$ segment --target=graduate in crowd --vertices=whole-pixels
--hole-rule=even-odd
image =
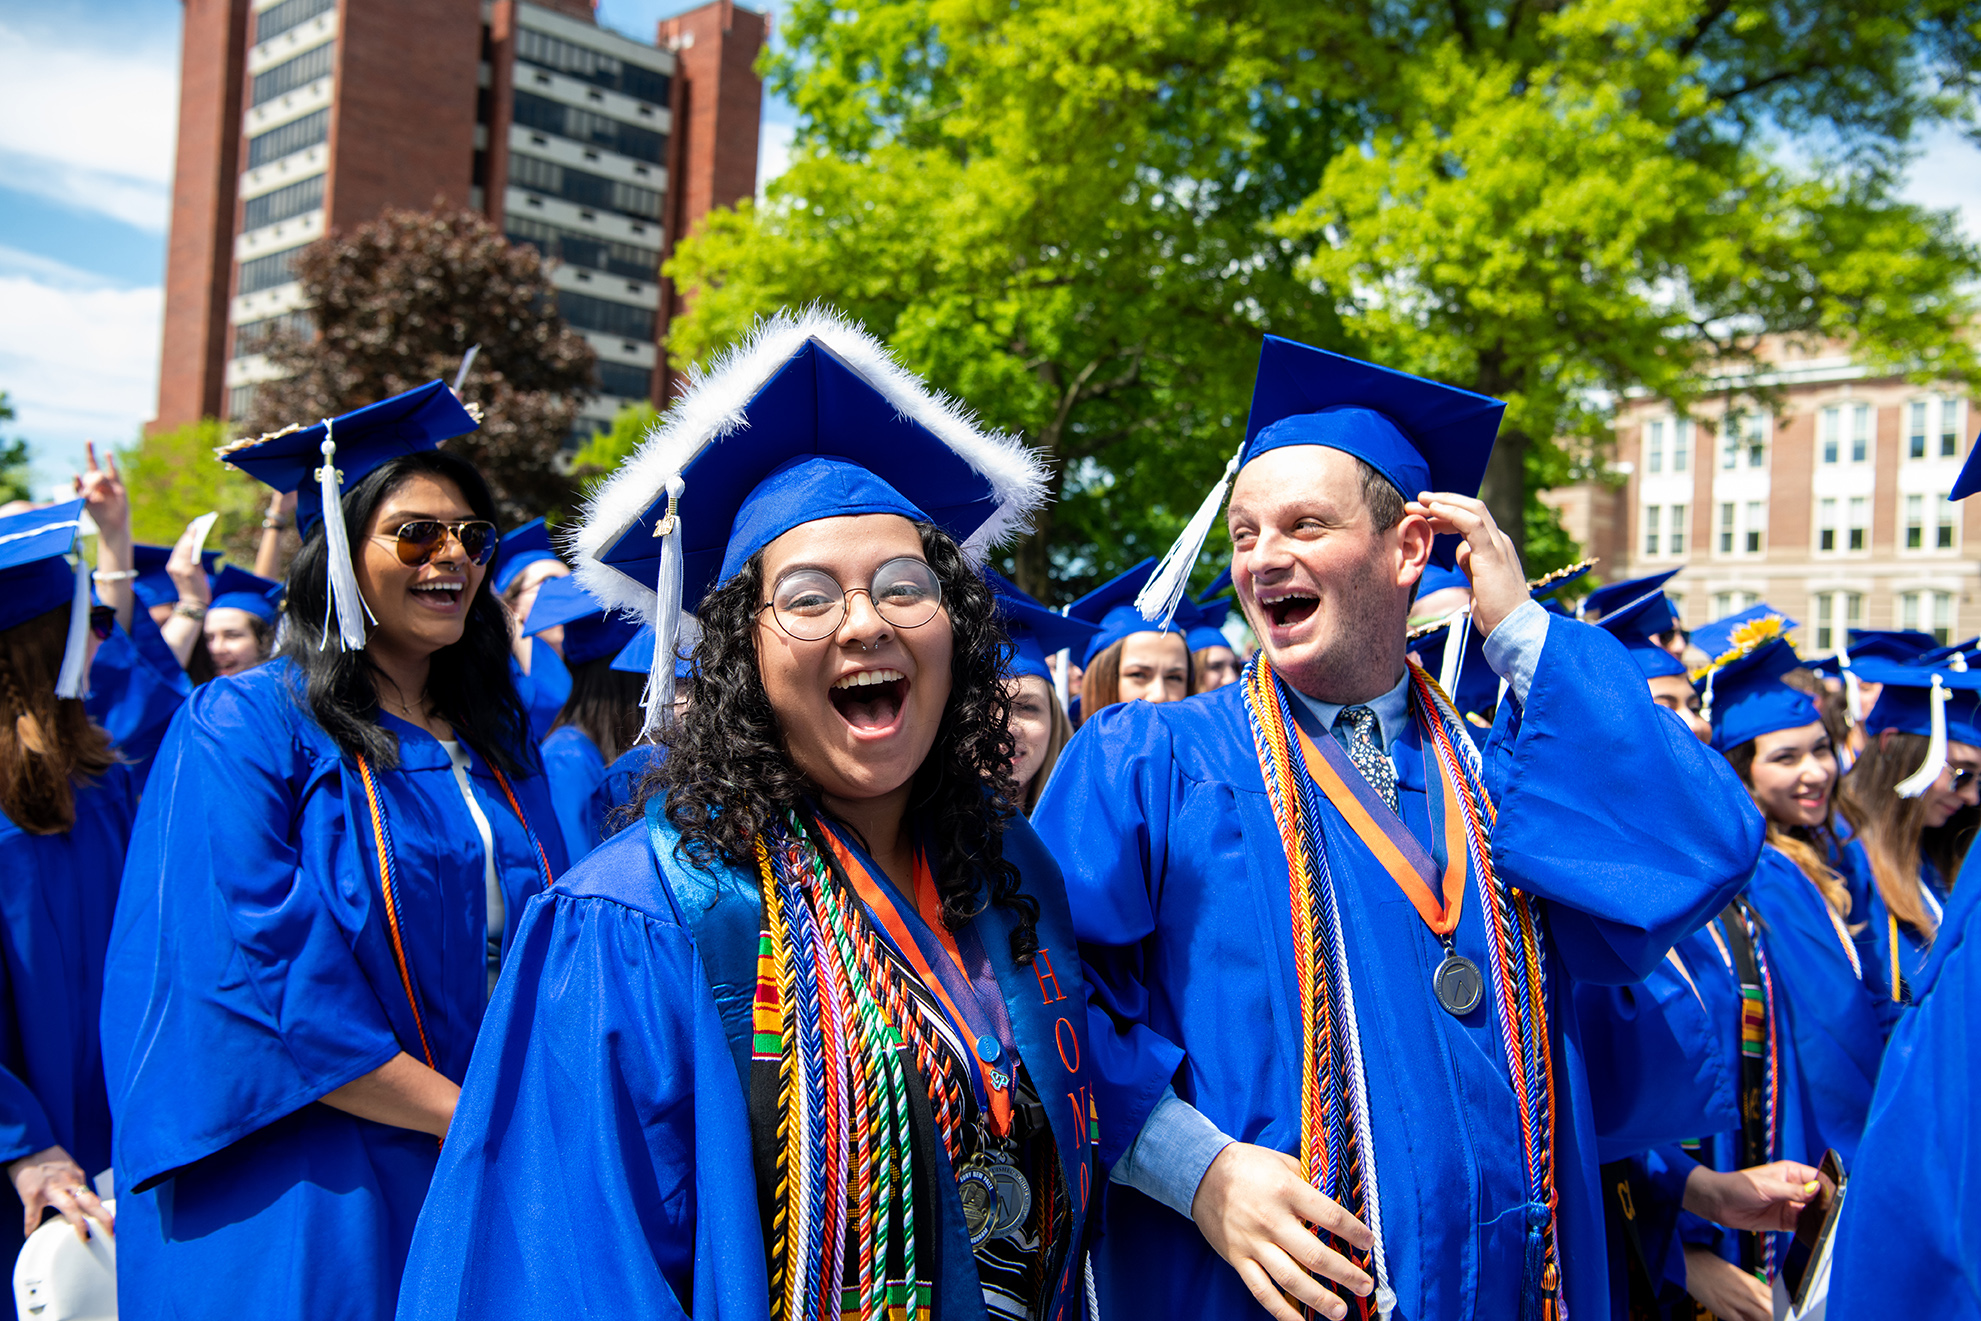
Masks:
[[[540,750],[568,861],[574,863],[602,841],[604,817],[595,813],[592,799],[609,766],[634,744],[641,733],[643,677],[615,669],[612,662],[640,627],[631,619],[607,609],[570,576],[551,578],[537,593],[525,635],[537,635],[554,628],[562,631],[562,658],[572,677],[571,692]]]
[[[304,545],[289,568],[286,640],[275,661],[195,692],[161,746],[134,832],[104,981],[104,1063],[116,1125],[120,1300],[124,1317],[234,1317],[246,1299],[267,1318],[379,1317],[391,1313],[408,1244],[468,1062],[500,952],[512,937],[525,901],[546,887],[562,862],[562,843],[508,667],[510,628],[485,571],[496,542],[493,501],[474,466],[434,446],[476,424],[440,381],[313,426],[237,444],[226,459],[279,490],[299,489]]]
[[[1129,1319],[1347,1314],[1408,1318],[1597,1316],[1608,1305],[1592,1099],[1567,995],[1578,981],[1634,982],[1726,901],[1760,848],[1762,824],[1724,765],[1647,697],[1641,675],[1612,637],[1533,603],[1511,544],[1476,497],[1503,406],[1479,396],[1269,336],[1230,496],[1234,588],[1260,645],[1241,683],[1180,705],[1126,704],[1094,717],[1071,742],[1035,819],[1065,869],[1088,976],[1117,1027],[1090,1043],[1101,1082],[1102,1158],[1114,1167],[1098,1261],[1104,1314]],[[1488,661],[1511,685],[1486,751],[1475,755],[1457,713],[1404,650],[1409,600],[1439,533],[1457,536]],[[1170,564],[1188,565],[1198,548],[1179,543]]]
[[[1193,695],[1215,690],[1238,680],[1242,662],[1222,628],[1236,599],[1229,594],[1230,573],[1227,567],[1197,601],[1179,603],[1178,618],[1186,627],[1186,643],[1191,652],[1192,669],[1194,674]]]
[[[88,1219],[109,1233],[113,1223],[92,1189],[92,1180],[110,1167],[111,1122],[97,1038],[104,958],[137,796],[136,782],[103,729],[90,720],[79,697],[95,632],[114,628],[111,606],[91,607],[86,565],[73,564],[83,499],[0,518],[0,1072],[0,1159],[15,1197],[14,1215],[0,1216],[0,1261],[12,1264],[24,1241],[52,1208],[86,1237]]]
[[[136,572],[132,585],[136,597],[154,623],[162,627],[174,616],[176,608],[189,593],[193,603],[203,605],[210,595],[206,579],[218,569],[221,551],[205,550],[199,554],[196,565],[190,551],[191,541],[182,535],[188,550],[177,563],[173,559],[178,546],[135,545],[132,566]]]
[[[1193,693],[1195,682],[1193,661],[1183,628],[1167,621],[1159,626],[1143,618],[1132,602],[1157,565],[1153,556],[1069,604],[1064,614],[1097,627],[1080,658],[1082,678],[1076,723],[1083,723],[1097,712],[1119,702],[1145,701],[1157,703],[1179,702]]]
[[[1785,637],[1782,616],[1766,616],[1745,623],[1730,634],[1727,650],[1693,680],[1704,685],[1714,745],[1734,768],[1767,821],[1767,845],[1741,896],[1767,934],[1768,981],[1786,1009],[1812,1128],[1799,1151],[1790,1147],[1784,1154],[1813,1164],[1827,1147],[1836,1149],[1848,1169],[1862,1129],[1886,1036],[1898,1009],[1888,975],[1849,929],[1850,885],[1831,859],[1853,855],[1853,867],[1866,870],[1860,844],[1837,839],[1831,807],[1839,773],[1830,738],[1809,695],[1782,680],[1801,665]]]
[[[1678,715],[1701,741],[1711,743],[1712,725],[1704,719],[1702,699],[1685,666],[1672,649],[1668,641],[1680,631],[1676,615],[1663,588],[1680,571],[1674,570],[1599,588],[1590,597],[1628,587],[1630,594],[1607,596],[1596,622],[1623,644],[1644,677],[1652,701]]]
[[[1042,495],[1037,461],[1017,441],[983,432],[833,313],[774,318],[703,377],[600,491],[574,541],[578,577],[603,598],[657,623],[651,716],[666,711],[677,611],[694,606],[701,628],[684,717],[663,735],[670,750],[642,826],[613,836],[531,909],[499,988],[415,1242],[400,1317],[541,1317],[581,1302],[594,1316],[744,1319],[852,1314],[992,1318],[1078,1316],[1085,1216],[1094,1199],[1086,1001],[1056,865],[1010,802],[1006,642],[991,593],[974,559],[1021,526]],[[583,1190],[539,1216],[544,1188]]]
[[[1863,851],[1873,882],[1868,889],[1867,931],[1886,970],[1885,983],[1895,991],[1922,973],[1955,876],[1975,833],[1981,791],[1981,673],[1923,663],[1903,664],[1859,657],[1854,673],[1880,685],[1879,698],[1864,721],[1865,748],[1839,788],[1838,807]]]
[[[649,720],[644,728],[636,726],[637,736],[606,768],[594,790],[587,814],[599,824],[602,840],[633,823],[638,817],[638,804],[644,797],[641,786],[666,758],[666,748],[652,737],[659,724]],[[641,691],[638,704],[644,713],[646,706],[645,685],[653,667],[654,633],[651,625],[641,624],[624,647],[611,659],[610,668],[617,674],[639,676]],[[677,720],[686,709],[692,664],[684,653],[691,649],[685,635],[695,635],[689,621],[683,620],[684,640],[677,644],[673,713]]]
[[[538,593],[544,584],[571,572],[553,550],[545,521],[539,517],[504,534],[490,570],[494,590],[508,610],[516,631],[513,647],[512,676],[529,716],[532,735],[539,743],[547,737],[571,691],[571,676],[561,657],[562,633],[556,626],[534,635],[525,632]]]
[[[228,564],[212,581],[213,596],[203,618],[204,645],[215,677],[231,676],[246,672],[268,660],[274,648],[282,585]]]
[[[1050,655],[1084,650],[1097,631],[1096,625],[1051,611],[994,570],[986,569],[985,576],[997,598],[1001,617],[1012,644],[1009,664],[1012,676],[1007,686],[1011,709],[1010,729],[1015,744],[1011,769],[1014,799],[1028,818],[1033,811],[1072,732],[1072,724],[1059,700],[1049,663]]]

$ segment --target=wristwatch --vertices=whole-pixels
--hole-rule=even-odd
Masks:
[[[205,604],[182,601],[174,605],[174,614],[196,621],[203,621],[208,608]]]

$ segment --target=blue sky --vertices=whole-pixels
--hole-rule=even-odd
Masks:
[[[37,488],[44,491],[75,471],[86,439],[126,447],[154,412],[162,315],[162,282],[175,131],[180,0],[0,0],[0,389],[8,392],[18,414],[8,433],[27,437],[35,451]],[[1981,239],[1981,152],[1949,132],[1929,140],[1913,173],[1910,196],[1936,208],[1961,207],[1969,234]],[[603,0],[600,21],[637,38],[650,39],[656,20],[691,6],[681,0]],[[766,104],[759,179],[774,176],[787,158],[793,119],[789,107],[773,101]]]

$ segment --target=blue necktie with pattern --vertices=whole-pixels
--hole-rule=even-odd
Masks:
[[[1345,743],[1350,759],[1391,810],[1396,811],[1398,804],[1395,770],[1379,741],[1379,722],[1374,711],[1365,704],[1345,708],[1337,715],[1334,726],[1337,731],[1346,728],[1349,736]]]

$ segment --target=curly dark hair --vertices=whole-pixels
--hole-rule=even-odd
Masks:
[[[1016,963],[1028,965],[1037,950],[1038,903],[1020,891],[1017,868],[1002,856],[1002,835],[1016,812],[1010,769],[1015,744],[1009,729],[1009,641],[990,589],[950,536],[930,524],[917,523],[924,554],[939,580],[954,635],[950,693],[934,743],[914,779],[909,812],[933,830],[931,868],[946,925],[959,928],[983,910],[982,889],[1015,920],[1009,943]],[[762,553],[704,600],[697,616],[701,627],[684,716],[661,738],[669,754],[639,787],[640,802],[664,793],[666,816],[681,834],[681,850],[704,868],[719,858],[746,869],[755,865],[755,837],[790,809],[804,819],[817,796],[816,786],[792,763],[760,676],[755,636],[762,595]]]

